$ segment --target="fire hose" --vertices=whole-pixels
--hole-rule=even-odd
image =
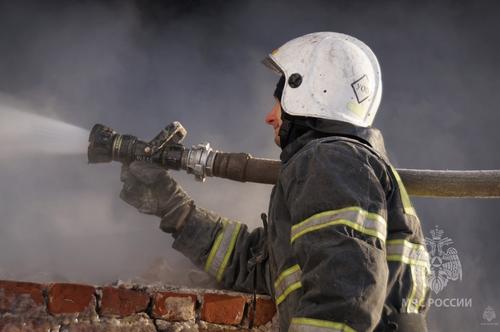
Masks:
[[[165,127],[155,138],[149,142],[142,141],[131,135],[122,135],[107,126],[96,124],[92,129],[89,137],[88,156],[89,163],[98,163],[115,161],[127,163],[137,160],[156,163],[167,169],[174,170],[184,170],[188,173],[194,175],[197,180],[204,181],[206,177],[219,177],[242,182],[252,182],[266,184],[276,184],[281,167],[281,162],[277,160],[255,158],[246,153],[226,153],[212,149],[209,143],[201,144],[187,148],[181,144],[187,133],[183,126],[178,122],[173,122]],[[409,194],[413,196],[429,197],[494,198],[500,197],[500,170],[433,170],[411,169],[396,169],[400,176]]]

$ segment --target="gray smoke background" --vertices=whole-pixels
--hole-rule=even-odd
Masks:
[[[500,87],[499,6],[489,2],[318,1],[255,1],[0,1],[0,105],[13,104],[32,113],[88,129],[98,121],[121,131],[149,140],[166,124],[177,119],[188,129],[187,145],[208,141],[218,149],[231,152],[245,151],[260,157],[278,158],[279,150],[272,141],[272,129],[264,124],[264,117],[273,103],[272,94],[277,77],[259,62],[270,51],[292,38],[314,31],[337,31],[354,35],[370,45],[381,62],[384,84],[382,104],[375,125],[383,131],[391,158],[397,167],[443,169],[500,169],[498,91]],[[159,231],[157,218],[141,215],[117,198],[121,187],[118,164],[87,165],[84,150],[65,155],[46,154],[41,152],[22,156],[0,155],[0,279],[47,281],[61,280],[100,283],[137,278],[157,278],[161,282],[187,283],[186,273],[194,266],[170,248],[172,241],[169,235]],[[500,206],[498,200],[446,199],[413,199],[427,235],[438,225],[452,241],[462,263],[463,280],[452,282],[433,298],[472,299],[472,307],[432,307],[429,318],[431,331],[491,331],[499,326],[485,326],[482,314],[489,305],[500,315],[499,259]],[[271,186],[235,183],[220,179],[209,179],[202,185],[186,174],[173,174],[199,205],[247,223],[252,228],[260,226],[259,213],[266,211]],[[0,144],[12,148],[17,140],[0,132]],[[19,120],[3,117],[2,127],[19,128]],[[37,132],[24,138],[37,146]],[[62,141],[73,139],[63,133],[52,133]]]

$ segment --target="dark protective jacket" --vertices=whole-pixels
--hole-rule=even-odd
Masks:
[[[388,162],[381,133],[374,128],[362,128],[333,121],[322,125],[321,132],[310,130],[296,139],[283,150],[281,158],[283,164],[278,181],[272,191],[268,214],[269,224],[249,232],[246,225],[220,217],[209,211],[197,208],[189,217],[183,229],[177,234],[173,246],[214,276],[224,287],[242,291],[265,293],[274,297],[279,313],[281,331],[426,331],[425,316],[427,299],[429,292],[426,280],[429,269],[429,261],[419,220],[398,174]]]

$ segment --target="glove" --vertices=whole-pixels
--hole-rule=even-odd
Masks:
[[[120,193],[120,198],[129,204],[135,207],[142,213],[155,215],[161,218],[160,228],[167,233],[179,232],[190,214],[195,207],[193,201],[169,174],[166,170],[155,164],[137,161],[133,161],[129,166],[123,165],[121,173],[121,180],[123,183],[123,187]]]

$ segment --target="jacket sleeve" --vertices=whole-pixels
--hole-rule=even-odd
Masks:
[[[226,288],[240,291],[251,292],[255,289],[257,293],[270,294],[270,277],[268,263],[266,241],[264,228],[261,227],[249,232],[246,225],[238,222],[221,217],[210,211],[196,207],[191,214],[179,234],[174,234],[175,240],[172,247],[181,252],[197,265],[201,267],[212,276]]]
[[[360,145],[347,142],[319,143],[303,150],[294,156],[285,167],[281,175],[287,206],[291,219],[290,239],[294,255],[297,260],[301,270],[302,297],[291,321],[290,331],[310,331],[321,327],[328,331],[368,331],[372,331],[379,322],[385,300],[388,271],[385,254],[386,224],[387,214],[385,192],[380,180],[384,173],[380,160]]]

